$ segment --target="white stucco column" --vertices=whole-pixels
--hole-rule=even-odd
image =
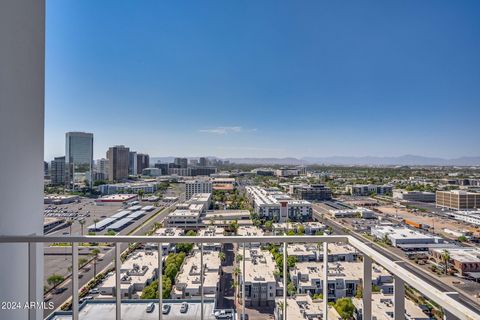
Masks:
[[[0,160],[0,235],[16,235],[43,234],[43,179],[44,115],[45,0],[1,0],[0,6]],[[38,260],[33,264],[28,258],[28,244],[0,244],[0,301],[7,301],[24,303],[28,301],[29,294],[39,302],[43,301],[43,253],[42,246],[37,246],[36,254],[31,256]],[[43,315],[42,309],[33,314],[24,308],[23,310],[0,310],[0,319],[27,319],[29,315],[40,320]],[[35,272],[30,277],[34,283],[29,284],[28,264],[37,266]]]

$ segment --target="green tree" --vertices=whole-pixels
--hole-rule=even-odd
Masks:
[[[108,230],[106,234],[106,235],[111,236],[115,236],[116,234],[116,232],[112,230]]]
[[[339,314],[342,319],[352,319],[355,310],[355,306],[350,298],[340,298],[335,302],[334,307]]]
[[[141,297],[143,299],[158,299],[158,280],[156,280],[149,285],[144,288],[142,292]],[[162,280],[162,299],[166,299],[170,298],[171,288],[172,290],[172,283],[169,277],[163,277]]]
[[[265,229],[269,231],[272,231],[273,227],[273,222],[269,220],[270,221],[266,221],[264,225]]]
[[[466,242],[468,240],[467,237],[462,235],[463,236],[458,237],[457,241],[458,240],[460,242]]]
[[[297,229],[298,234],[303,235],[305,234],[305,227],[302,225],[300,225]]]
[[[47,283],[53,287],[59,284],[64,281],[64,277],[61,275],[57,274],[53,274],[47,278]]]
[[[312,299],[317,300],[323,300],[323,294],[321,293],[317,293],[319,294],[313,294]]]
[[[179,270],[177,266],[176,265],[172,263],[173,264],[168,264],[165,269],[165,276],[169,278],[170,278],[171,281],[174,282],[174,280]]]

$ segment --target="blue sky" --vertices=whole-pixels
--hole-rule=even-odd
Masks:
[[[95,158],[104,157],[108,146],[121,143],[154,156],[178,155],[183,156],[213,155],[222,157],[349,156],[392,156],[412,154],[450,158],[479,155],[480,83],[480,1],[474,1],[220,1],[139,1],[47,0],[46,101],[45,159],[64,154],[64,132],[69,131],[86,131],[95,133]]]

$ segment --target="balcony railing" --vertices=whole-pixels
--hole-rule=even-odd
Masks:
[[[243,236],[229,236],[213,237],[191,236],[170,237],[154,236],[0,236],[0,243],[28,243],[29,265],[28,283],[29,289],[29,301],[36,301],[35,297],[37,278],[35,271],[37,246],[44,243],[63,242],[71,243],[72,257],[72,320],[79,320],[78,255],[78,243],[115,243],[115,265],[116,289],[120,286],[121,248],[121,243],[157,243],[159,252],[158,257],[158,270],[162,271],[162,248],[161,243],[196,243],[199,247],[203,261],[203,243],[233,243],[240,244],[257,243],[266,244],[270,243],[283,244],[283,318],[288,320],[287,309],[287,245],[294,243],[323,243],[323,261],[318,263],[323,265],[323,283],[328,284],[328,249],[329,243],[347,243],[363,254],[363,283],[372,283],[372,261],[380,265],[393,275],[394,281],[394,320],[405,319],[405,283],[442,307],[447,319],[462,319],[467,320],[480,319],[480,314],[467,308],[455,299],[457,292],[442,292],[410,272],[402,266],[405,261],[392,261],[364,243],[350,236],[341,236],[332,235],[328,236],[265,236],[261,237]],[[363,319],[371,319],[372,311],[372,286],[363,286]],[[323,284],[323,319],[328,320],[328,286]],[[203,269],[205,265],[201,262],[201,284],[200,288],[201,298],[201,320],[204,320]],[[158,315],[160,320],[162,319],[162,272],[158,272],[159,278],[159,310]],[[121,319],[121,295],[120,290],[116,290],[116,319]],[[242,314],[245,319],[245,283],[243,282],[241,287],[242,293]],[[29,319],[35,319],[37,310],[31,309],[29,313]],[[245,268],[245,258],[243,264],[242,275]],[[243,252],[245,257],[245,245],[243,245]]]

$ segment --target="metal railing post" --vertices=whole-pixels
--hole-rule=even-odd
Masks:
[[[120,243],[115,243],[115,278],[116,300],[116,320],[121,320],[121,276],[120,272],[121,268],[121,248]]]
[[[328,244],[327,242],[323,242],[323,308],[324,312],[323,316],[323,320],[328,320]]]
[[[36,284],[37,274],[37,250],[38,246],[37,243],[29,242],[28,245],[28,290],[29,304],[37,300],[36,294],[37,288]],[[28,320],[35,320],[37,313],[37,308],[29,308],[28,315]]]
[[[404,320],[405,318],[405,285],[403,280],[399,277],[394,275],[394,320]]]
[[[287,280],[287,242],[284,242],[283,251],[283,283],[284,287],[283,298],[283,320],[287,320],[287,299],[288,295],[287,288],[288,281]]]
[[[363,257],[363,315],[363,320],[371,320],[372,308],[372,259],[364,254]]]
[[[203,243],[200,243],[200,262],[201,266],[200,270],[201,274],[200,279],[200,285],[201,303],[201,320],[204,320],[204,272],[203,253]]]
[[[162,243],[158,243],[158,282],[159,302],[159,311],[158,309],[159,315],[159,320],[162,320],[162,316],[163,316],[162,312],[163,302],[163,281],[162,277],[163,265],[162,266],[163,260],[163,252]]]
[[[74,242],[72,244],[72,320],[78,320],[79,314],[79,303],[78,272],[78,243]]]
[[[242,281],[242,320],[245,320],[245,308],[246,310],[245,303],[246,298],[245,296],[246,292],[245,294],[245,264],[246,256],[245,249],[246,245],[247,244],[243,243],[243,249],[242,266],[243,264],[241,277]]]

